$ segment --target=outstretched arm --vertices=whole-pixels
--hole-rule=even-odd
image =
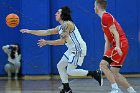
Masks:
[[[39,36],[46,36],[56,34],[58,34],[58,27],[54,28],[46,30],[31,30],[25,29],[21,29],[20,32],[25,33],[31,34]]]
[[[60,39],[56,40],[48,40],[40,39],[38,43],[38,44],[40,47],[44,46],[48,44],[49,45],[64,45],[65,41],[66,43],[66,38],[68,37],[70,30],[71,32],[73,28],[73,24],[69,23],[71,22],[66,22],[62,25],[62,29],[63,31],[60,35]]]
[[[38,39],[38,44],[37,42],[38,46],[42,47],[48,44],[49,45],[64,45],[65,41],[64,39],[52,40],[48,40],[40,39],[39,41]]]

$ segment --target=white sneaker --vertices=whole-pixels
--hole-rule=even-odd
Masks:
[[[134,92],[130,92],[133,93],[137,93],[135,90]]]
[[[112,89],[110,93],[119,93],[119,90],[121,89],[117,89],[113,88]]]

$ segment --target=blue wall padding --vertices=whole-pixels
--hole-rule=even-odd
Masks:
[[[87,56],[85,58],[82,68],[89,70],[94,70],[99,68],[99,64],[102,58],[103,53],[104,49],[104,37],[103,32],[101,26],[101,20],[98,16],[94,11],[94,0],[38,0],[16,0],[12,1],[6,0],[4,1],[0,0],[0,23],[1,21],[0,28],[0,47],[4,46],[3,45],[15,43],[19,43],[21,47],[22,57],[22,75],[37,75],[42,74],[40,75],[53,74],[58,74],[57,68],[57,64],[63,55],[63,53],[68,49],[64,46],[46,46],[40,49],[37,45],[37,41],[41,38],[54,40],[59,38],[59,35],[57,35],[42,37],[26,34],[22,34],[18,31],[23,28],[36,30],[45,29],[56,27],[59,23],[55,21],[55,14],[60,7],[65,6],[69,6],[72,11],[72,17],[74,22],[78,28],[82,36],[86,43],[88,48],[87,52]],[[129,0],[107,0],[108,4],[107,11],[111,13],[118,21],[122,27],[128,38],[129,42],[129,52],[122,68],[120,72],[127,73],[140,73],[140,45],[138,42],[138,33],[140,30],[140,0],[127,1]],[[20,25],[15,28],[8,27],[5,23],[5,17],[10,13],[17,13],[20,17]],[[0,48],[0,75],[5,75],[4,66],[7,62],[7,57],[4,53]]]

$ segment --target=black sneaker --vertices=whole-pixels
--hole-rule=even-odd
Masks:
[[[99,82],[99,85],[102,86],[103,84],[102,71],[99,69],[95,71],[89,71],[87,75],[88,76],[90,76]]]
[[[101,69],[97,69],[99,70],[96,70],[95,74],[93,75],[94,79],[98,81],[99,85],[102,86],[103,84],[102,72]]]
[[[63,89],[59,92],[62,93],[72,93],[72,90],[71,89],[67,91],[64,89]]]

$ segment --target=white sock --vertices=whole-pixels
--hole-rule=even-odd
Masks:
[[[117,83],[115,83],[111,85],[113,87],[111,88],[119,89]]]
[[[130,93],[136,93],[136,91],[132,88],[134,87],[131,87],[127,88],[127,91]]]

